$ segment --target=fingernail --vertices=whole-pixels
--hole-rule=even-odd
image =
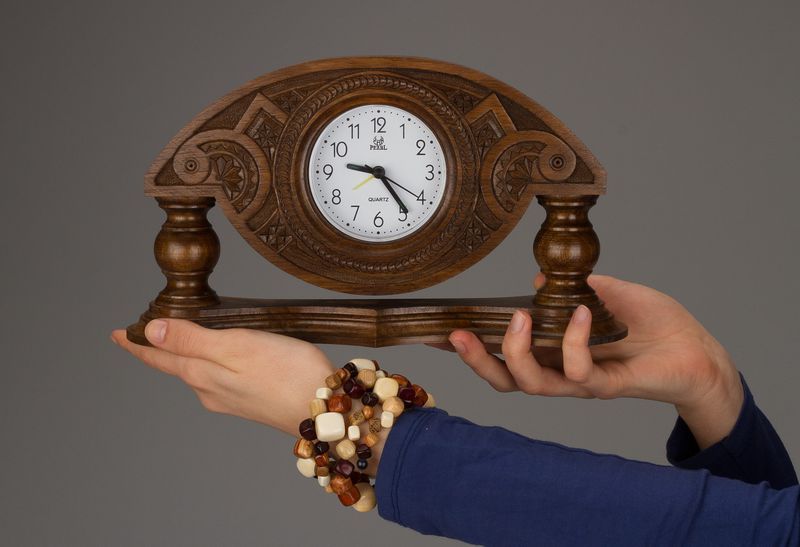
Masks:
[[[461,341],[457,339],[454,339],[450,342],[458,353],[462,353],[466,352],[466,348],[465,344]]]
[[[589,319],[589,312],[588,308],[584,305],[579,305],[574,312],[573,317],[576,323],[582,323]]]
[[[521,331],[524,326],[525,322],[525,318],[523,314],[520,310],[516,310],[513,315],[509,327],[510,332],[517,333]]]
[[[167,322],[162,320],[152,320],[146,325],[145,333],[148,340],[152,343],[160,343],[164,341],[167,327]]]

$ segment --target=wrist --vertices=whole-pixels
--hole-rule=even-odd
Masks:
[[[740,377],[728,353],[720,343],[706,332],[702,341],[707,360],[706,366],[710,372],[710,380],[696,387],[697,393],[687,401],[675,405],[677,411],[692,432],[701,450],[709,447],[725,438],[732,430],[736,423],[744,400],[744,392]]]

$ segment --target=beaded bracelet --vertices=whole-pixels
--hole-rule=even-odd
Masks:
[[[343,505],[352,507],[360,512],[371,511],[376,505],[374,478],[366,473],[373,446],[379,442],[381,433],[385,434],[404,411],[416,407],[435,407],[434,398],[418,385],[412,383],[403,375],[385,373],[374,360],[358,358],[351,360],[325,379],[325,386],[319,388],[310,404],[311,417],[302,421],[299,426],[300,437],[295,443],[293,452],[297,458],[297,468],[303,476],[316,479],[327,492],[336,494]],[[362,434],[362,426],[366,427],[366,434]],[[331,452],[332,442],[337,443]],[[342,394],[335,394],[341,388]]]

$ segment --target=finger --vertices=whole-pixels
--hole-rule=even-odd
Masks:
[[[145,328],[145,335],[150,343],[173,354],[202,359],[215,362],[224,365],[226,354],[232,344],[232,331],[207,329],[187,320],[163,318],[150,321]]]
[[[592,322],[592,313],[585,305],[581,305],[576,308],[565,332],[562,342],[563,364],[565,376],[573,382],[586,388],[595,396],[605,398],[616,397],[620,395],[620,386],[615,385],[614,378],[603,368],[595,364],[589,346]]]
[[[541,272],[540,272],[535,276],[534,283],[534,287],[537,291],[543,287],[541,286],[544,286],[546,279],[545,275]]]
[[[473,333],[466,331],[454,331],[450,336],[450,341],[460,357],[476,374],[488,382],[495,390],[503,392],[515,391],[517,386],[511,374],[503,361],[487,352],[484,345]]]
[[[502,350],[506,360],[506,364],[517,385],[523,391],[530,394],[537,394],[551,396],[589,396],[588,391],[570,381],[559,372],[541,366],[531,352],[531,335],[532,321],[529,313],[517,309],[513,316],[503,340]]]
[[[216,385],[223,385],[227,380],[227,375],[231,374],[228,370],[216,364],[200,359],[173,354],[163,349],[139,345],[128,340],[124,330],[112,332],[112,340],[119,346],[150,367],[170,375],[177,376],[194,389],[205,390],[210,390]]]

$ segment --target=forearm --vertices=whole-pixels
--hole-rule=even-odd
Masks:
[[[378,507],[382,516],[427,534],[435,534],[481,544],[526,544],[534,540],[543,544],[580,545],[592,544],[653,545],[783,543],[797,540],[797,488],[778,491],[711,476],[702,470],[693,472],[601,455],[528,439],[498,427],[482,427],[438,411],[420,411],[400,421],[387,440],[377,479]]]

